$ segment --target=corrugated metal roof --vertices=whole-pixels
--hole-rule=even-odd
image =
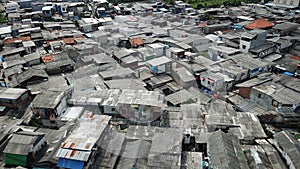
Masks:
[[[174,69],[174,72],[179,76],[180,80],[181,80],[185,83],[187,83],[193,81],[194,81],[194,86],[196,86],[196,81],[195,77],[190,73],[192,72],[189,72],[185,67],[182,67]]]
[[[29,41],[32,39],[28,36],[24,37],[19,37],[13,38],[5,39],[3,43],[5,44],[9,44],[14,43],[18,41]]]
[[[58,157],[77,160],[83,161],[87,161],[89,156],[91,153],[94,146],[107,126],[111,118],[110,116],[102,115],[95,115],[88,117],[79,119],[79,125],[68,137],[61,145],[61,147],[58,152],[56,156]]]
[[[22,43],[24,48],[25,47],[32,47],[36,46],[34,42],[32,41],[24,41]]]
[[[165,97],[165,99],[174,105],[178,105],[184,103],[188,103],[186,102],[191,101],[196,102],[196,98],[198,98],[186,90],[184,89],[169,95]]]
[[[58,91],[45,91],[41,94],[37,95],[33,101],[32,102],[33,108],[55,108],[59,103],[64,95],[64,92]]]
[[[289,132],[283,131],[274,135],[275,140],[278,142],[279,146],[281,146],[284,152],[288,155],[292,162],[296,169],[300,167],[299,155],[300,157],[300,145],[298,141],[293,138]]]
[[[91,153],[91,151],[84,151],[68,149],[61,149],[63,148],[59,149],[56,156],[61,158],[65,158],[70,159],[82,161],[88,161],[89,157]]]
[[[117,103],[119,96],[121,92],[119,89],[109,89],[111,90],[106,90],[88,91],[75,91],[72,96],[72,98],[67,101],[69,102],[76,105],[92,105],[97,104],[115,106]]]
[[[165,56],[163,56],[158,58],[157,58],[147,61],[148,64],[152,66],[157,66],[172,62],[172,60]]]
[[[32,145],[23,144],[13,143],[9,143],[5,148],[3,151],[5,153],[14,154],[23,155],[27,155],[32,149]]]
[[[151,80],[147,82],[154,88],[161,85],[165,83],[171,82],[173,80],[172,77],[166,74],[159,74],[159,75],[151,77],[150,79]]]
[[[32,149],[36,141],[41,137],[43,137],[44,134],[43,133],[25,132],[21,132],[19,133],[15,133],[9,141],[3,152],[6,153],[14,154],[27,155]]]
[[[133,104],[144,105],[148,105],[162,107],[163,102],[163,98],[161,94],[157,91],[136,90],[128,89],[124,89],[120,95],[118,103],[123,104]]]
[[[211,158],[211,162],[214,168],[230,168],[239,169],[241,168],[239,162],[237,158],[237,153],[236,155],[235,148],[236,146],[233,141],[234,137],[227,135],[220,130],[210,136],[208,144],[209,146],[210,154]]]
[[[156,167],[167,168],[180,168],[181,162],[181,144],[183,137],[183,131],[180,129],[170,128],[165,130],[161,133],[155,133],[155,134],[152,140],[152,144],[148,158],[147,166],[148,164],[148,166],[158,168]]]
[[[30,136],[24,135],[14,134],[12,138],[11,138],[9,142],[12,143],[28,144],[28,145],[32,144],[35,140],[36,139],[35,136]]]
[[[18,98],[27,91],[26,89],[12,88],[0,88],[0,98],[3,99],[16,99]]]
[[[270,96],[274,97],[272,98],[279,102],[283,104],[295,104],[300,103],[300,100],[299,93],[288,88],[283,88],[278,90]]]
[[[111,89],[130,89],[147,90],[143,87],[147,85],[142,81],[138,79],[133,79],[130,78],[126,79],[116,79],[103,82]]]
[[[40,57],[40,56],[39,52],[33,52],[35,53],[31,53],[27,55],[24,55],[24,58],[26,62],[32,61],[33,60],[41,58]]]
[[[84,166],[84,162],[82,161],[67,159],[63,158],[59,158],[57,165],[59,167],[65,168],[78,169],[82,169]]]
[[[81,150],[91,150],[94,145],[108,124],[111,118],[110,116],[102,115],[96,115],[87,118],[83,118],[79,119],[79,127],[74,130],[73,132],[65,141],[61,146],[61,148],[65,148]]]
[[[71,108],[67,108],[67,109],[60,117],[63,119],[70,120],[74,119],[79,118],[84,110],[84,107],[69,107]]]
[[[76,149],[85,150],[90,150],[92,147],[91,143],[87,143],[79,142],[81,143],[68,142],[64,142],[61,146],[61,148],[67,148],[71,149],[76,147]]]
[[[0,35],[11,33],[11,26],[7,26],[5,27],[1,27],[0,30]]]
[[[132,158],[136,159],[141,158],[145,158],[147,157],[150,150],[151,145],[152,144],[144,140],[136,140],[138,141],[131,142],[127,142],[126,147],[123,152],[122,157]]]

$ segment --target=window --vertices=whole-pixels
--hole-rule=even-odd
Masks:
[[[294,3],[294,1],[290,1],[290,5],[293,5]]]
[[[26,93],[21,96],[21,100],[24,100],[28,98],[28,93]]]
[[[213,80],[209,78],[207,79],[207,83],[211,85],[212,86],[214,86],[214,80]]]
[[[282,104],[281,108],[282,107],[293,107],[293,105],[291,104]]]
[[[251,39],[246,37],[242,37],[241,40],[249,42],[251,41]]]
[[[261,98],[263,96],[260,94],[258,94],[258,98]]]
[[[275,99],[274,101],[273,99],[272,104],[274,107],[278,107],[278,103]]]
[[[8,99],[1,99],[1,102],[8,103],[12,103],[12,100]]]
[[[246,45],[242,45],[242,49],[246,49]]]

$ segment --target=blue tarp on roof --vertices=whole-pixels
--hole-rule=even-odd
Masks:
[[[57,166],[58,167],[73,169],[83,169],[84,165],[84,161],[81,161],[69,159],[63,158],[59,158]]]
[[[295,74],[287,71],[282,74],[284,74],[290,76],[292,76],[293,78],[294,75]]]
[[[155,72],[153,73],[158,73],[158,68],[154,66],[150,66],[151,71]]]

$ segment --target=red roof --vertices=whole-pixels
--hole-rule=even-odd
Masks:
[[[62,39],[65,44],[75,44],[75,38],[71,37],[73,38],[64,38]]]
[[[49,47],[50,43],[50,42],[61,41],[61,40],[66,44],[75,44],[75,39],[79,39],[86,38],[84,36],[80,35],[81,36],[76,36],[67,38],[63,38],[54,40],[51,40],[47,41],[47,44]]]
[[[52,55],[43,55],[45,56],[41,56],[41,58],[43,62],[44,63],[53,62],[54,60],[54,56]]]
[[[132,47],[136,47],[144,44],[144,43],[141,37],[137,37],[139,38],[133,38],[129,40],[132,46]]]
[[[203,27],[207,26],[207,23],[205,22],[201,22],[203,23],[199,23],[198,27],[199,25],[199,27]]]
[[[266,19],[260,19],[256,20],[249,24],[244,27],[248,29],[253,29],[257,28],[262,29],[270,28],[275,25],[274,24],[274,23],[271,22]]]
[[[295,55],[291,55],[290,58],[292,59],[299,60],[300,62],[300,57]]]
[[[61,39],[63,40],[65,44],[75,44],[75,39],[81,39],[86,37],[83,36],[74,36],[76,37],[65,38]]]

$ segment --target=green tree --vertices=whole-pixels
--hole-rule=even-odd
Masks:
[[[167,4],[174,4],[175,2],[175,0],[165,0],[163,1]]]
[[[7,22],[5,17],[3,15],[1,9],[0,12],[0,23],[6,23]]]

